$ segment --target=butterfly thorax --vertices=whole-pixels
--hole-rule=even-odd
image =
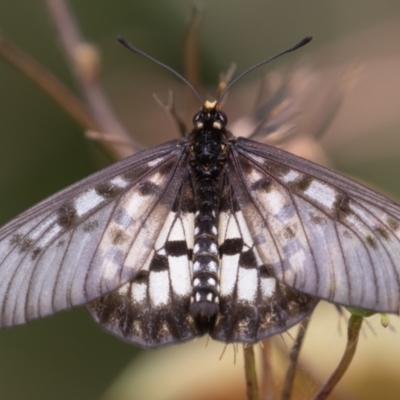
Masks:
[[[192,184],[194,189],[195,207],[195,232],[193,254],[193,280],[190,312],[202,334],[210,330],[219,311],[219,276],[218,272],[219,266],[218,233],[217,229],[218,223],[220,200],[220,178],[226,158],[226,145],[228,133],[225,129],[227,120],[225,114],[217,110],[215,106],[207,107],[208,102],[198,114],[193,119],[194,128],[189,137],[191,153]]]

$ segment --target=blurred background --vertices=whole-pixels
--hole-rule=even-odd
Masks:
[[[236,62],[239,72],[259,61],[284,49],[311,33],[315,40],[305,47],[248,76],[232,90],[227,101],[230,121],[243,116],[247,106],[256,100],[254,90],[267,71],[287,69],[291,74],[299,65],[309,67],[311,77],[316,77],[315,96],[324,93],[324,102],[319,103],[318,116],[313,108],[301,110],[312,115],[305,126],[313,126],[313,118],[324,118],[323,113],[330,114],[330,89],[335,99],[335,84],[346,86],[339,111],[323,137],[322,145],[331,165],[399,199],[400,141],[400,2],[393,0],[363,0],[320,2],[304,1],[221,0],[201,2],[206,7],[201,39],[201,73],[204,84],[211,87],[217,83],[219,73],[226,70],[231,62]],[[62,313],[21,327],[0,331],[0,398],[5,399],[105,399],[109,400],[148,399],[245,399],[240,350],[235,364],[232,346],[228,347],[223,359],[218,361],[224,346],[202,341],[155,351],[142,351],[101,331],[83,308]],[[122,34],[138,47],[182,73],[184,28],[194,4],[186,0],[109,1],[101,0],[75,1],[69,3],[86,39],[97,45],[101,53],[101,80],[115,112],[136,140],[146,145],[153,145],[177,136],[177,130],[151,95],[157,92],[164,100],[170,87],[177,92],[177,107],[186,111],[180,83],[160,68],[130,53],[116,42],[116,35]],[[36,202],[112,162],[99,147],[85,139],[81,128],[32,83],[0,58],[0,225],[6,222]],[[364,331],[353,365],[332,397],[340,399],[397,399],[400,392],[400,342],[398,317],[391,317],[392,328],[382,329],[378,316],[373,316]],[[2,0],[0,4],[0,33],[37,59],[79,95],[79,89],[74,83],[48,14],[44,1]],[[309,399],[328,376],[339,360],[345,345],[346,325],[331,305],[323,304],[317,308],[301,359],[303,374],[314,378],[297,382],[296,398]],[[274,375],[278,384],[282,379],[292,339],[287,334],[274,339]],[[356,79],[341,78],[355,70]]]

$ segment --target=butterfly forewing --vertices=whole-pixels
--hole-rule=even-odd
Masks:
[[[232,185],[254,241],[265,268],[280,281],[300,291],[341,304],[388,312],[399,312],[400,238],[400,211],[399,206],[382,196],[352,181],[322,167],[278,149],[244,139],[238,139],[232,149],[229,166],[232,170]]]
[[[174,202],[174,196],[182,181],[187,154],[183,149],[181,141],[173,141],[118,163],[46,200],[22,214],[0,230],[0,295],[1,318],[0,323],[2,327],[19,324],[75,305],[82,304],[117,288],[136,275],[152,250],[153,245]]]

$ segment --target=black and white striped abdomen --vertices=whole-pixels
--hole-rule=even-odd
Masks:
[[[190,311],[194,318],[199,317],[210,320],[219,312],[219,282],[219,262],[218,239],[217,227],[219,210],[220,194],[218,180],[207,178],[196,182],[195,189],[195,222],[193,256],[193,281]]]

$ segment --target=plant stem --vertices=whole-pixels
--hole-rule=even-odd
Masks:
[[[256,372],[255,360],[254,349],[253,345],[244,346],[244,354],[245,374],[246,384],[247,400],[258,400],[258,386]]]
[[[291,396],[295,377],[296,367],[297,369],[298,360],[301,348],[304,341],[305,336],[310,319],[310,316],[302,321],[299,327],[298,333],[290,354],[290,363],[288,369],[286,373],[284,385],[282,393],[282,400],[289,400]]]
[[[312,400],[324,400],[329,395],[340,380],[344,375],[348,368],[354,356],[357,347],[359,335],[364,317],[352,314],[349,320],[348,327],[348,339],[345,351],[339,364],[335,370],[324,385],[320,390],[315,396]]]
[[[67,0],[44,0],[59,37],[63,49],[72,71],[85,99],[93,117],[101,127],[101,131],[110,135],[115,135],[117,139],[114,143],[106,140],[105,145],[117,159],[123,158],[142,148],[133,139],[116,116],[105,95],[102,87],[99,81],[99,72],[100,66],[98,54],[96,47],[90,44],[83,38]],[[130,145],[121,145],[121,143],[130,143]]]
[[[99,125],[91,115],[89,111],[81,100],[76,96],[57,78],[41,64],[26,53],[4,38],[0,36],[0,55],[8,62],[26,76],[53,99],[67,114],[86,130],[93,130],[98,131],[101,129]]]

